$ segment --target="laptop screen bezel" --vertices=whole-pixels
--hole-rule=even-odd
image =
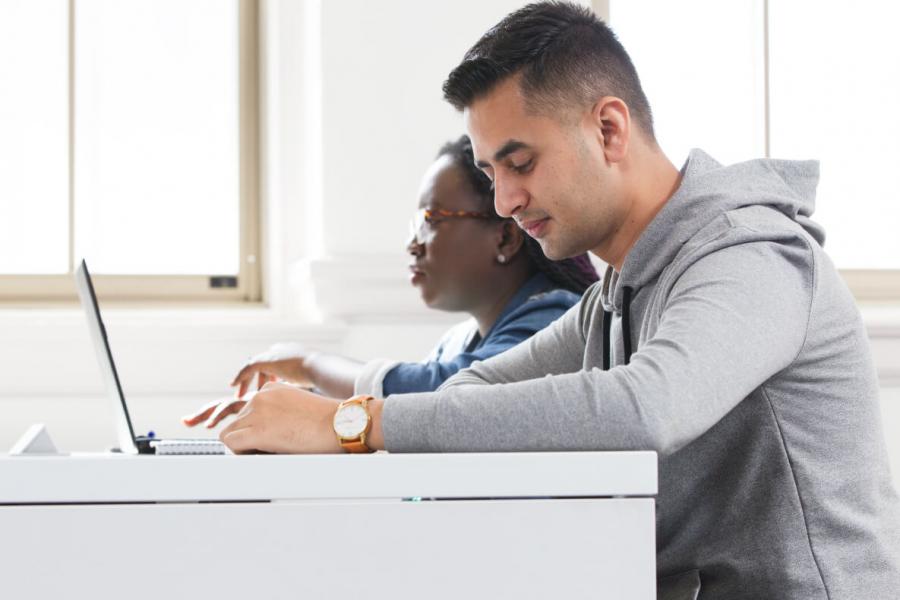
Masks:
[[[125,453],[135,454],[139,453],[133,428],[119,377],[112,354],[105,326],[103,322],[91,277],[85,260],[83,259],[76,271],[76,287],[87,317],[89,330],[108,393],[116,408],[119,418],[117,425],[117,433],[121,451]],[[121,426],[123,422],[127,427],[127,435]]]

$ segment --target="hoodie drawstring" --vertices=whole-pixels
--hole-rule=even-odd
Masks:
[[[625,360],[625,365],[629,364],[632,353],[631,340],[631,320],[630,315],[632,288],[625,286],[623,290],[623,300],[622,323]]]
[[[632,353],[630,307],[632,294],[632,288],[625,286],[623,292],[622,327],[625,358],[624,364],[629,364]],[[610,366],[610,349],[611,325],[612,313],[607,311],[603,311],[603,323],[602,327],[603,341],[603,371],[609,370]]]
[[[603,362],[602,367],[603,371],[609,370],[610,366],[610,326],[612,315],[612,313],[604,310],[603,315],[602,331],[603,337]]]

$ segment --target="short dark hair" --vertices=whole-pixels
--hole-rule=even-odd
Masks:
[[[615,96],[627,103],[632,118],[651,140],[655,139],[651,109],[632,61],[612,30],[594,14],[590,8],[569,3],[552,1],[530,4],[508,15],[485,34],[465,55],[462,62],[452,71],[443,86],[444,98],[460,111],[490,92],[495,86],[509,77],[521,73],[521,88],[528,108],[534,112],[556,114],[562,109],[572,106],[589,106],[602,96]]]
[[[537,241],[526,235],[523,246],[529,261],[536,270],[544,274],[559,287],[582,295],[588,287],[597,281],[599,277],[587,254],[556,261],[547,258]],[[452,160],[453,164],[462,170],[466,179],[482,205],[483,210],[492,214],[499,220],[503,220],[494,209],[492,182],[480,169],[475,166],[474,154],[470,139],[464,135],[455,141],[446,143],[438,152],[438,158],[446,156]]]

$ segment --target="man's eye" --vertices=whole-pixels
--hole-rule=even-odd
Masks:
[[[515,172],[520,174],[525,173],[529,171],[533,164],[533,159],[529,159],[529,160],[521,165],[511,165],[510,168]]]

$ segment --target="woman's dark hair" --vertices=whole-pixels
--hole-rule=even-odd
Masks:
[[[524,248],[528,258],[535,268],[560,287],[581,295],[588,287],[599,279],[598,275],[587,254],[557,261],[552,261],[545,256],[538,242],[525,234]],[[438,153],[438,157],[447,156],[465,173],[467,179],[486,210],[494,215],[499,220],[504,220],[496,212],[494,205],[494,195],[490,179],[479,169],[475,166],[474,154],[470,139],[464,134],[458,140],[445,144]]]
[[[654,139],[653,122],[651,109],[631,59],[611,29],[587,7],[565,2],[541,2],[528,5],[510,14],[491,29],[466,53],[461,63],[451,72],[443,86],[445,99],[460,111],[488,93],[498,84],[513,75],[521,75],[520,86],[527,108],[540,114],[568,114],[565,109],[590,107],[602,96],[616,96],[626,103],[634,120],[650,140]]]

